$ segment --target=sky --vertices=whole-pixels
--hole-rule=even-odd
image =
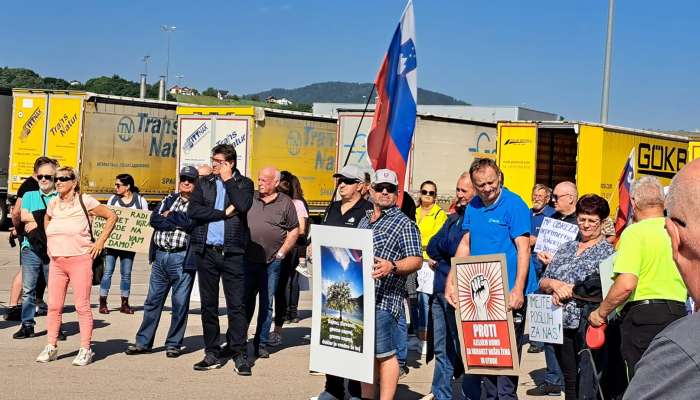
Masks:
[[[348,281],[352,297],[355,298],[363,294],[363,287],[362,260],[354,261],[348,256],[347,249],[336,247],[331,247],[321,246],[323,290],[325,293],[331,284],[343,281]]]
[[[150,54],[149,83],[165,72],[167,40],[161,25],[177,26],[171,35],[170,83],[180,83],[201,89],[211,86],[243,95],[277,87],[294,88],[321,81],[373,82],[406,0],[356,1],[301,0],[293,1],[126,1],[110,2],[78,0],[69,2],[35,0],[29,5],[25,2],[3,2],[0,29],[0,66],[28,67],[43,75],[83,81],[96,76],[116,74],[135,81],[144,70],[142,57]],[[559,114],[571,120],[599,121],[608,1],[516,0],[414,0],[419,87],[441,92],[476,105],[516,105]],[[616,0],[609,123],[637,128],[676,130],[700,130],[700,82],[696,71],[700,61],[700,43],[696,22],[700,16],[700,2],[692,0],[662,2],[647,0]]]

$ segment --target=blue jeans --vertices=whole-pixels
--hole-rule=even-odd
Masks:
[[[100,288],[100,296],[107,296],[111,285],[112,276],[116,267],[116,261],[118,257],[120,260],[120,273],[121,277],[120,284],[121,297],[129,297],[130,293],[130,288],[132,267],[135,254],[134,252],[115,250],[110,249],[106,252],[105,257],[104,273]]]
[[[397,352],[397,347],[396,338],[400,335],[398,331],[398,322],[391,312],[383,309],[375,309],[375,358],[380,359],[394,356]]]
[[[22,325],[31,326],[35,325],[34,317],[36,312],[36,306],[35,302],[37,281],[42,271],[47,282],[48,282],[49,263],[42,263],[41,257],[28,247],[21,249],[21,256],[22,285],[23,291],[21,314]]]
[[[429,311],[430,309],[431,294],[421,292],[417,292],[418,306],[417,311],[417,315],[416,334],[419,332],[425,332],[427,331]]]
[[[247,316],[249,321],[251,320],[255,309],[255,297],[259,292],[259,305],[255,336],[253,342],[255,347],[267,345],[270,329],[272,324],[274,297],[277,288],[281,266],[281,260],[275,260],[270,263],[247,262],[246,278],[249,291],[245,304],[247,311]]]
[[[396,353],[399,365],[399,367],[405,367],[407,360],[408,345],[407,341],[408,337],[408,326],[406,321],[405,314],[403,306],[402,306],[400,315],[398,319],[398,327],[395,331],[394,342],[397,348]]]
[[[170,253],[157,250],[155,256],[150,277],[148,294],[144,304],[144,314],[142,323],[136,335],[136,346],[151,349],[153,345],[155,334],[160,321],[161,314],[169,291],[172,289],[171,302],[172,302],[171,321],[165,344],[166,348],[181,348],[186,328],[190,297],[195,271],[183,271],[183,267],[186,251]]]
[[[564,382],[563,375],[555,355],[554,345],[550,343],[543,343],[544,354],[545,354],[546,365],[545,382],[551,385],[559,386],[564,387]]]
[[[460,362],[461,355],[459,352],[459,340],[454,308],[447,303],[443,293],[437,293],[433,296],[432,305],[433,333],[434,343],[435,364],[431,390],[436,400],[449,400],[453,398],[452,384],[454,373],[454,366]],[[467,389],[471,395],[476,392],[471,385],[467,385]],[[477,396],[471,396],[475,398],[480,398]],[[478,390],[478,395],[480,395],[480,390]],[[479,389],[478,385],[475,389]]]

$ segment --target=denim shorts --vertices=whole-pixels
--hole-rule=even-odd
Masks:
[[[387,358],[397,353],[397,345],[394,339],[398,329],[398,320],[393,316],[391,312],[385,310],[377,309],[375,311],[375,358]]]

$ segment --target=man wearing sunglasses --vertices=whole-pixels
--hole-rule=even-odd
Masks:
[[[236,167],[237,157],[235,146],[228,144],[219,144],[212,149],[212,174],[199,179],[191,197],[187,213],[194,223],[194,227],[190,235],[190,242],[186,262],[191,262],[196,265],[200,292],[205,358],[194,365],[194,370],[203,371],[222,367],[228,357],[232,356],[236,373],[246,376],[251,375],[251,370],[247,360],[246,347],[248,325],[245,310],[245,281],[244,254],[249,241],[247,213],[253,203],[253,182],[238,171]],[[226,335],[226,346],[223,350],[219,344],[220,331],[219,318],[219,285],[221,281],[226,301],[228,324]]]
[[[177,358],[181,353],[181,349],[187,323],[190,297],[196,266],[185,264],[186,253],[192,222],[187,213],[190,198],[198,178],[198,170],[192,166],[186,166],[180,170],[178,192],[166,196],[151,214],[150,223],[154,230],[149,253],[149,261],[152,266],[147,297],[144,303],[143,321],[136,335],[135,344],[129,346],[125,353],[129,355],[148,353],[152,350],[155,335],[168,292],[172,290],[171,296],[172,308],[170,328],[165,343],[167,358]]]
[[[624,398],[631,400],[645,400],[667,398],[686,400],[697,399],[700,388],[700,342],[697,335],[700,330],[700,312],[683,318],[670,324],[654,338],[636,367],[636,371]],[[700,161],[694,160],[677,173],[672,182],[665,200],[666,214],[665,227],[670,238],[673,258],[690,295],[696,304],[700,304],[700,227],[697,217],[700,212]]]
[[[16,339],[34,337],[36,306],[35,306],[37,282],[41,274],[48,278],[49,261],[44,223],[47,205],[56,195],[54,180],[57,164],[49,162],[39,166],[35,176],[40,190],[31,191],[24,193],[21,200],[20,221],[24,229],[24,233],[21,245],[22,286],[23,290],[21,319],[22,324],[19,330],[12,337]]]
[[[394,399],[399,375],[399,366],[396,355],[398,346],[395,339],[398,335],[399,319],[402,314],[406,288],[406,275],[417,271],[422,265],[422,249],[420,235],[417,227],[396,205],[398,194],[398,178],[394,171],[386,169],[376,170],[371,193],[374,206],[359,223],[358,229],[372,229],[375,261],[372,276],[375,280],[375,328],[376,332],[375,345],[375,364],[380,387],[380,399]],[[363,384],[363,398],[373,398],[374,386],[369,384]]]

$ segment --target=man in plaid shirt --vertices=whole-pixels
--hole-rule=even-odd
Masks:
[[[422,263],[422,251],[420,235],[417,227],[396,205],[398,194],[398,180],[395,172],[387,169],[377,170],[371,192],[374,206],[360,222],[358,228],[372,230],[375,260],[372,275],[375,281],[375,355],[380,387],[380,398],[394,398],[399,375],[399,366],[396,355],[397,345],[394,340],[398,326],[398,319],[402,312],[405,291],[406,275],[418,270]],[[374,385],[363,384],[363,398],[372,398],[374,393]]]
[[[127,348],[126,354],[133,355],[151,352],[157,327],[168,292],[172,289],[172,314],[170,327],[165,344],[167,358],[177,358],[181,353],[181,348],[186,328],[190,297],[196,267],[185,265],[189,234],[192,224],[187,212],[190,197],[194,189],[199,174],[193,166],[181,168],[180,174],[179,191],[167,196],[152,213],[150,223],[155,229],[148,258],[152,265],[148,294],[144,304],[144,314],[143,321],[137,333],[135,343]]]

